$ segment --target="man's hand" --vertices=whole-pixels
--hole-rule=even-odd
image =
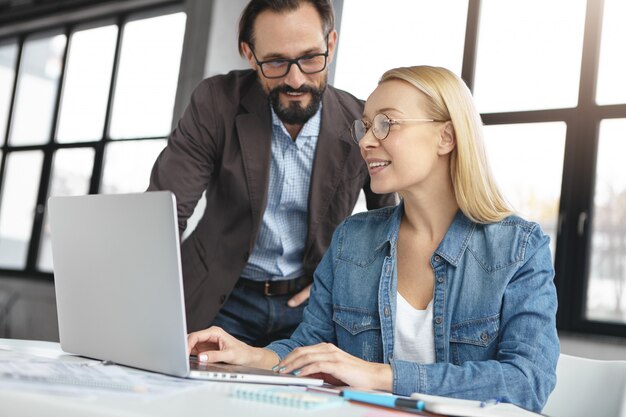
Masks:
[[[310,295],[312,284],[310,284],[307,286],[291,298],[287,303],[289,307],[296,307],[300,305],[304,302],[309,299]]]

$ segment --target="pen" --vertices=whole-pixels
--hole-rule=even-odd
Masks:
[[[373,393],[350,390],[343,390],[341,395],[346,399],[365,403],[375,405],[394,408],[399,407],[415,409],[419,411],[424,410],[424,402],[421,400],[417,400],[406,398],[402,398],[394,395]]]

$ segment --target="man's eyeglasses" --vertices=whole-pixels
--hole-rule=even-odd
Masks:
[[[358,145],[371,127],[373,135],[379,140],[382,141],[386,139],[389,133],[391,125],[412,122],[445,122],[445,120],[439,120],[428,118],[409,118],[393,119],[384,114],[380,113],[373,118],[372,123],[361,120],[355,120],[351,127],[351,133],[353,139]]]
[[[289,73],[290,69],[293,64],[297,65],[301,72],[305,74],[313,74],[321,72],[326,68],[328,55],[328,37],[325,42],[327,47],[326,52],[322,53],[307,54],[293,59],[275,59],[263,61],[259,61],[251,45],[251,50],[258,66],[259,66],[264,77],[271,79],[281,78],[285,76]]]

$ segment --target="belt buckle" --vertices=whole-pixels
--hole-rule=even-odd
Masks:
[[[270,281],[268,280],[267,279],[264,283],[263,295],[268,296],[268,297],[274,295],[269,291],[270,287]]]

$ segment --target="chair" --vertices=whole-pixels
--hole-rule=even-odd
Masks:
[[[626,394],[626,361],[607,361],[590,359],[561,354],[557,367],[557,384],[542,412],[546,415],[552,417],[626,417],[626,402],[624,398]]]

